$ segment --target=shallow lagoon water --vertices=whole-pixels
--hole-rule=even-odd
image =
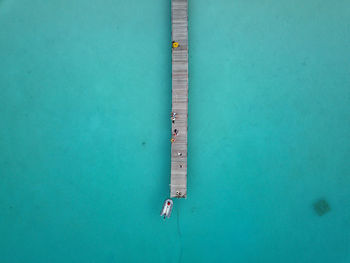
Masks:
[[[164,222],[159,215],[162,203],[169,193],[171,84],[170,43],[170,2],[158,0],[142,1],[85,1],[1,0],[0,8],[0,262],[227,262],[344,263],[350,261],[350,174],[348,162],[350,155],[350,95],[349,91],[350,45],[350,4],[346,1],[240,1],[190,1],[190,75],[188,200],[175,200],[172,218]],[[314,203],[323,200],[328,205],[327,213],[317,213]]]

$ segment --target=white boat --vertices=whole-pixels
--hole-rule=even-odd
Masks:
[[[163,206],[160,216],[163,216],[164,219],[169,218],[171,214],[173,205],[173,201],[170,199],[166,199],[163,205]]]

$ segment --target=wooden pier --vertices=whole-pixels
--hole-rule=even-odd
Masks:
[[[172,121],[172,128],[173,140],[171,148],[171,174],[170,197],[185,198],[187,197],[187,142],[188,120],[188,0],[172,0],[171,5],[172,39],[173,46],[172,49],[172,113],[175,114],[175,121]]]

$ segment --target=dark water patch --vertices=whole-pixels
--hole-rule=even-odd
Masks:
[[[141,144],[142,146],[146,146],[146,142],[144,140]]]
[[[316,213],[320,216],[322,216],[329,212],[330,212],[331,208],[327,201],[324,199],[320,199],[313,203],[313,207]]]

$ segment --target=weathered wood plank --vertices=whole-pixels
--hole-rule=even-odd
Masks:
[[[176,140],[172,143],[171,150],[171,172],[170,195],[172,197],[185,198],[187,195],[187,151],[188,109],[188,0],[172,0],[171,10],[172,12],[172,41],[179,43],[178,47],[172,49],[172,112],[176,114],[176,119],[174,123],[172,123],[172,134],[176,128],[178,132],[177,136],[172,137]]]

